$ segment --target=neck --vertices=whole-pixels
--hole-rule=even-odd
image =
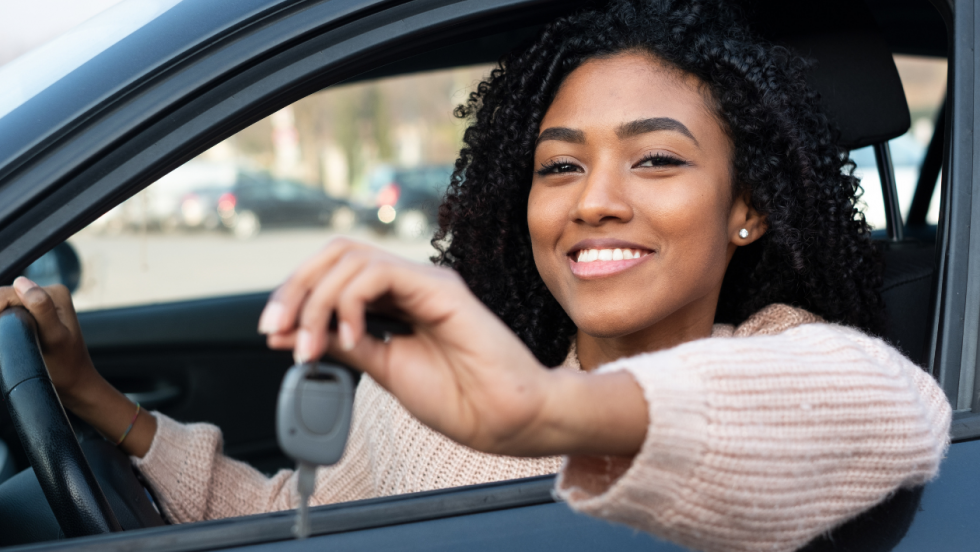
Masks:
[[[576,336],[577,353],[583,370],[589,371],[609,362],[622,358],[671,348],[686,342],[711,336],[717,302],[716,296],[703,303],[699,301],[689,305],[637,331],[625,335],[609,337],[597,337],[579,330]]]

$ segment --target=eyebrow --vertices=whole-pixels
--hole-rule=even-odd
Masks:
[[[700,146],[698,141],[687,127],[682,123],[675,119],[667,117],[652,118],[636,120],[631,122],[622,124],[615,132],[620,139],[624,139],[647,133],[661,131],[673,131],[684,135],[691,139],[695,145]]]
[[[581,144],[585,144],[585,136],[583,131],[564,127],[550,127],[541,132],[536,141],[535,146],[545,141],[552,140]]]
[[[676,119],[664,117],[641,119],[622,124],[617,128],[616,133],[621,140],[652,132],[663,131],[672,131],[680,133],[689,138],[700,148],[699,142],[685,125]],[[545,141],[552,140],[581,144],[585,143],[585,134],[580,130],[564,127],[550,127],[541,132],[536,141],[535,146]]]

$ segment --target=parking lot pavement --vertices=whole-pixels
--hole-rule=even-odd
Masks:
[[[127,233],[116,235],[103,235],[83,232],[70,239],[82,259],[82,283],[73,296],[78,311],[269,290],[279,284],[302,262],[325,245],[336,233],[318,230],[267,231],[249,240],[239,240],[224,233]],[[380,237],[368,230],[355,230],[350,237],[373,243],[389,251],[415,261],[425,262],[435,251],[425,239],[405,243],[393,237]]]

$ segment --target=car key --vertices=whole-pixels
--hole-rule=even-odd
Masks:
[[[287,371],[280,389],[277,408],[277,437],[280,447],[288,456],[297,461],[297,484],[300,502],[297,512],[297,521],[293,531],[297,538],[306,538],[310,532],[308,508],[310,498],[314,490],[317,466],[334,464],[341,458],[347,441],[351,418],[354,393],[354,379],[349,370],[338,365],[319,363],[307,363],[292,367]]]

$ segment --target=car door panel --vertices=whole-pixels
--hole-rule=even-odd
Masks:
[[[597,550],[651,552],[687,552],[685,548],[624,526],[612,524],[574,512],[564,503],[551,503],[399,525],[392,525],[364,531],[345,532],[314,539],[286,541],[241,548],[252,552],[345,550],[343,551],[430,552],[454,551],[481,552],[512,550],[560,550],[564,552],[593,552]]]
[[[250,463],[266,473],[290,464],[280,451],[275,439],[275,407],[279,385],[285,370],[292,364],[291,353],[269,350],[256,330],[258,318],[268,293],[242,295],[81,313],[79,319],[96,368],[112,384],[135,399],[150,399],[146,408],[156,409],[183,422],[206,421],[222,428],[227,454]]]
[[[314,537],[295,541],[290,533],[296,514],[287,511],[91,537],[31,546],[31,552],[63,550],[122,551],[138,548],[146,552],[186,552],[216,548],[245,551],[288,550],[384,550],[388,552],[446,550],[488,551],[493,550],[596,550],[678,552],[684,548],[632,529],[575,513],[566,504],[553,501],[551,476],[358,501],[312,508],[309,514]],[[869,552],[923,552],[937,550],[948,552],[973,552],[980,541],[980,525],[974,521],[980,506],[980,479],[975,474],[980,461],[980,440],[953,444],[938,478],[923,488],[901,491],[882,504],[806,546],[804,552],[852,551]]]

